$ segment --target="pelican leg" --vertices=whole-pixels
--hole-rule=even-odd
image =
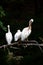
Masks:
[[[27,39],[29,38],[25,39],[26,42],[30,41]],[[25,46],[26,48],[27,46],[27,42]]]
[[[28,39],[27,37],[27,41],[30,41]]]
[[[19,39],[18,42],[18,47],[21,43],[21,39]]]

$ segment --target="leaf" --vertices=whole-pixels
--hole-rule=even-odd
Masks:
[[[0,20],[0,25],[2,28],[3,24]]]
[[[0,8],[0,17],[1,17],[5,16],[5,12],[2,7],[1,5]]]
[[[4,26],[3,29],[6,33],[7,29],[6,26],[5,28]]]
[[[3,27],[3,24],[0,20],[0,26],[6,33],[7,29],[4,25]]]

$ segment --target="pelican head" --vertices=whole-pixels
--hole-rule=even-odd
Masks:
[[[29,20],[29,25],[31,25],[32,24],[34,20],[32,19]]]
[[[20,32],[19,28],[17,31],[18,32]]]
[[[29,20],[32,22],[35,20],[31,19]]]
[[[8,29],[10,26],[11,25],[7,25]]]

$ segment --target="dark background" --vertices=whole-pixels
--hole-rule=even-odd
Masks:
[[[11,31],[13,35],[13,37],[16,31],[17,31],[17,29],[21,29],[22,30],[24,27],[28,26],[28,23],[30,19],[33,18],[34,20],[33,24],[32,24],[32,34],[30,35],[30,37],[29,37],[30,41],[32,38],[33,40],[37,40],[39,43],[40,40],[39,37],[43,37],[43,1],[42,0],[0,0],[0,6],[2,6],[5,11],[6,14],[6,16],[2,18],[2,21],[3,22],[5,27],[7,27],[8,23],[11,26]],[[43,60],[42,60],[43,59],[43,55],[37,47],[29,47],[29,50],[28,50],[28,47],[27,50],[24,50],[22,49],[22,52],[24,54],[24,60],[23,60],[23,64],[25,65],[26,64],[27,65],[27,64],[32,64],[32,65],[42,65],[43,64]],[[6,32],[2,30],[2,28],[0,28],[0,41],[2,44],[6,44],[5,35]],[[1,54],[2,57],[4,57],[4,59],[1,60],[1,63],[2,63],[2,61],[3,61],[3,64],[5,61],[3,61],[5,58],[3,54]],[[12,42],[14,42],[14,40]],[[0,51],[3,52],[3,51]],[[30,54],[28,55],[28,54]],[[28,51],[29,51],[29,52]],[[19,52],[20,53],[20,52]],[[2,55],[3,55],[3,56]],[[22,63],[21,64],[22,64]],[[10,65],[10,64],[9,65]]]
[[[42,0],[8,0],[10,1],[6,0],[0,0],[0,4],[3,8],[5,10],[6,16],[7,17],[3,17],[3,20],[2,20],[5,26],[7,26],[9,23],[11,26],[11,30],[13,34],[15,33],[17,29],[21,29],[21,31],[24,27],[28,26],[28,22],[32,17],[34,19],[34,23],[32,25],[32,30],[33,28],[32,32],[33,30],[31,38],[35,38],[34,39],[37,37],[42,36],[43,38],[43,29],[42,31],[43,27],[43,4]]]

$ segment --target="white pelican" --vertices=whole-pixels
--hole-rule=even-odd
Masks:
[[[18,29],[14,36],[14,41],[18,41],[21,37],[21,31],[19,30]]]
[[[29,26],[24,28],[22,31],[21,36],[21,41],[23,41],[28,38],[28,37],[31,33],[32,29],[31,31],[32,28],[31,25],[34,20],[32,19],[30,19],[29,24]]]
[[[8,45],[11,44],[12,38],[13,40],[12,33],[10,31],[10,25],[6,26],[8,27],[8,31],[5,36],[6,38],[6,42],[7,40]]]

